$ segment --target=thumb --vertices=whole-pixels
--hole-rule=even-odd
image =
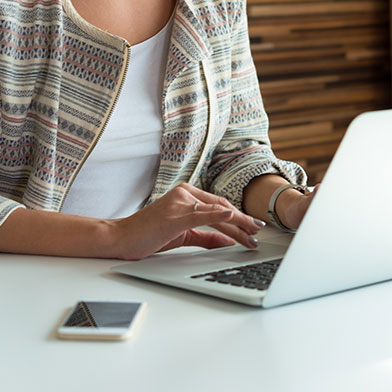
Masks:
[[[226,235],[217,231],[197,230],[192,229],[186,232],[186,236],[184,240],[184,246],[199,246],[208,249],[212,249],[222,247],[231,246],[237,243],[233,239]]]

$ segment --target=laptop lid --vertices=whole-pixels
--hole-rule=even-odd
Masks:
[[[113,267],[112,270],[132,276],[257,306],[271,307],[390,279],[392,278],[392,262],[389,255],[392,245],[388,230],[392,213],[391,208],[388,203],[390,197],[389,172],[392,167],[392,155],[389,150],[392,140],[392,133],[389,129],[392,122],[392,110],[361,114],[350,126],[324,178],[323,182],[287,252],[281,265],[270,286],[266,292],[259,292],[232,286],[215,285],[198,279],[189,279],[190,275],[237,265],[242,263],[271,260],[284,254],[288,248],[269,241],[261,244],[257,252],[241,251],[246,253],[238,255],[239,248],[179,254],[154,255],[137,263],[126,263]]]
[[[365,113],[357,117],[351,124],[324,178],[321,186],[287,252],[263,300],[263,307],[269,307],[392,279],[392,240],[391,236],[392,212],[392,110]]]

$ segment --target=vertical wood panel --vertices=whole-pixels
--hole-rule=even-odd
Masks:
[[[389,0],[248,0],[249,30],[252,50],[265,106],[270,118],[270,136],[276,155],[283,159],[294,160],[304,165],[310,177],[310,184],[321,180],[336,149],[350,121],[362,111],[390,108],[391,92],[390,84],[391,63],[390,59]]]

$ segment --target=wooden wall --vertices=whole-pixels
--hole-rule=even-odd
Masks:
[[[270,137],[277,157],[299,162],[307,169],[311,185],[320,181],[350,121],[361,112],[389,107],[391,98],[389,32],[389,0],[248,0],[249,29],[252,49],[265,106],[270,118]]]

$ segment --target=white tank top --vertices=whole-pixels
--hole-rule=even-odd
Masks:
[[[117,218],[129,216],[141,208],[152,191],[159,166],[160,146],[163,124],[161,113],[163,86],[171,28],[170,21],[161,31],[151,38],[139,44],[132,46],[129,67],[120,95],[107,127],[99,141],[77,176],[63,205],[62,212],[66,213],[99,218]]]

